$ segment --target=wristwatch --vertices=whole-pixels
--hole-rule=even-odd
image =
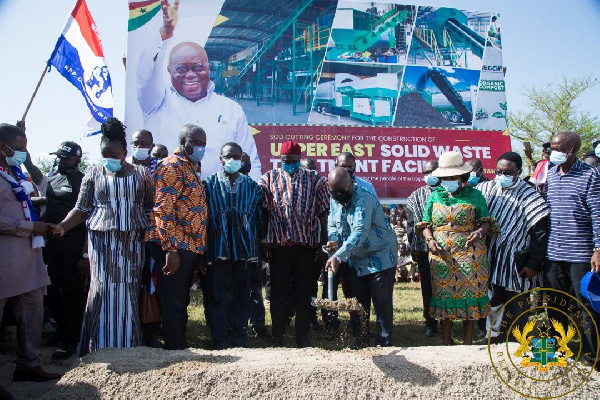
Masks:
[[[87,252],[82,254],[82,258],[87,259],[89,258],[89,256]]]

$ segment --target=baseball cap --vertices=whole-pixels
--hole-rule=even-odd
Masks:
[[[598,274],[591,272],[586,273],[582,279],[581,284],[580,290],[583,297],[587,298],[590,302],[595,312],[600,312],[600,274]]]
[[[66,158],[72,156],[76,156],[81,157],[82,153],[81,147],[76,143],[72,141],[66,141],[61,143],[58,149],[54,152],[50,153],[50,154],[58,156],[60,158]]]

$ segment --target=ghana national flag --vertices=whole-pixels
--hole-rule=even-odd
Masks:
[[[129,10],[128,31],[132,31],[137,29],[141,27],[151,20],[161,9],[161,0],[147,0],[145,1],[133,1],[129,2]]]

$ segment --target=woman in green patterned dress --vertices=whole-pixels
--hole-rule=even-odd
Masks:
[[[432,297],[430,315],[434,318],[441,320],[443,346],[452,344],[451,334],[452,320],[458,319],[463,320],[464,344],[472,344],[473,321],[488,316],[491,312],[488,294],[488,280],[487,251],[484,238],[491,228],[491,218],[484,198],[478,190],[466,184],[465,175],[471,171],[472,167],[464,163],[462,157],[459,153],[451,151],[442,154],[439,159],[439,167],[431,174],[441,179],[441,186],[432,192],[425,207],[423,219],[417,228],[421,230],[430,250],[430,263],[432,275]]]

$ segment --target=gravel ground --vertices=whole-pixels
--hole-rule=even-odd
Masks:
[[[4,357],[0,382],[18,398],[81,399],[109,398],[114,399],[178,398],[205,399],[240,398],[291,399],[378,399],[407,398],[440,399],[503,399],[522,398],[502,384],[491,366],[487,346],[371,348],[356,351],[341,351],[333,352],[315,348],[303,349],[233,349],[222,351],[191,349],[180,351],[166,351],[143,347],[131,349],[106,349],[78,360],[74,359],[61,365],[48,365],[50,352],[42,355],[43,367],[53,371],[66,370],[65,376],[57,383],[9,383],[6,372],[9,360]],[[569,397],[575,398],[597,398],[600,393],[600,373],[594,372],[589,380]]]

